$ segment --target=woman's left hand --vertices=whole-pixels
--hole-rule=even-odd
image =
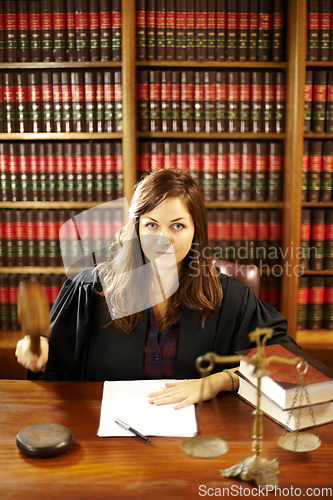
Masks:
[[[225,390],[229,390],[229,378],[222,372],[208,376],[204,379],[191,379],[178,382],[174,382],[166,383],[166,389],[148,395],[148,401],[154,405],[174,404],[174,409],[179,409],[197,403],[201,400],[203,401],[211,399],[221,391]]]

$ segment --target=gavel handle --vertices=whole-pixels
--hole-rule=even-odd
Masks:
[[[38,335],[30,335],[30,349],[34,354],[39,355],[40,353],[40,336]]]

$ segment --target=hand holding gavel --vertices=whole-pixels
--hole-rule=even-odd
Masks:
[[[41,360],[46,362],[48,358],[48,341],[43,337],[48,335],[50,330],[49,309],[48,303],[42,285],[35,277],[20,283],[17,290],[18,316],[22,330],[25,335],[24,339],[20,340],[17,345],[16,354],[19,363],[33,371],[39,371],[41,368]]]

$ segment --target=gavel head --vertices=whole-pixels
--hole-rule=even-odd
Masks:
[[[48,334],[50,329],[49,308],[48,302],[42,285],[37,278],[30,278],[19,283],[17,291],[18,316],[23,333],[30,336],[32,339],[37,337],[39,342],[39,336]],[[38,354],[35,349],[31,349]]]

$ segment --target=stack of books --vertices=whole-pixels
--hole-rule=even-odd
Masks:
[[[304,390],[302,399],[300,396],[301,390],[299,392],[293,405],[299,381],[299,374],[296,366],[280,362],[271,362],[268,367],[269,375],[261,378],[261,391],[260,406],[263,413],[290,431],[301,430],[333,421],[333,371],[292,343],[286,343],[279,345],[265,346],[265,357],[276,356],[288,359],[292,359],[298,356],[304,359],[308,364],[308,369],[305,375],[306,390],[309,396],[310,408]],[[258,378],[253,375],[253,366],[241,359],[239,371],[239,387],[238,394],[244,400],[254,406],[257,402],[257,388]],[[236,354],[243,354],[250,359],[257,350],[256,348],[251,350],[241,351]],[[314,417],[314,422],[311,414],[311,407]],[[299,424],[297,419],[300,415]]]

